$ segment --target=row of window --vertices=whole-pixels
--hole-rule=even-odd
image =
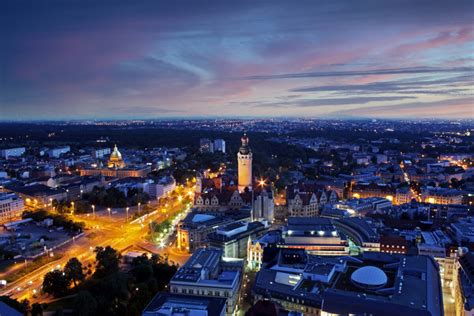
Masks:
[[[210,290],[204,291],[206,290],[202,290],[196,289],[198,290],[182,288],[181,291],[182,294],[186,294],[195,295],[193,294],[199,295],[203,295],[220,297],[221,296],[221,292],[219,291],[214,291]],[[228,291],[224,291],[222,296],[225,297],[229,297],[229,293]],[[178,288],[176,287],[175,286],[172,290],[173,293],[178,293]]]

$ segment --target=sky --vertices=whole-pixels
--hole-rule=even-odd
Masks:
[[[380,118],[474,118],[474,1],[442,0],[390,1],[323,1],[307,0],[269,1],[179,1],[121,1],[83,0],[45,1],[2,0],[0,4],[0,120],[120,119],[186,117],[288,117],[343,118],[375,117]]]

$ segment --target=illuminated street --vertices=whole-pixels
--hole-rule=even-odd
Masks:
[[[77,257],[85,267],[90,263],[94,264],[95,256],[94,249],[99,246],[103,247],[110,246],[122,253],[133,246],[167,257],[170,261],[183,264],[189,256],[175,251],[169,243],[163,247],[158,246],[147,239],[148,231],[148,223],[153,220],[157,222],[161,222],[176,214],[184,208],[189,206],[189,202],[192,198],[193,186],[187,188],[179,187],[166,198],[166,208],[157,208],[155,213],[138,220],[125,222],[126,215],[122,212],[112,214],[106,211],[96,212],[95,217],[91,214],[73,215],[74,220],[85,222],[86,229],[83,235],[53,253],[63,253],[63,257],[40,268],[9,284],[1,290],[0,295],[10,295],[14,298],[19,299],[27,298],[31,303],[41,299],[42,302],[48,301],[40,293],[44,275],[51,270],[63,268],[69,259]],[[187,193],[188,198],[184,199],[179,197],[182,192]]]

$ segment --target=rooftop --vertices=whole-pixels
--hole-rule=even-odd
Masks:
[[[288,236],[303,236],[326,237],[340,237],[338,232],[330,219],[321,217],[288,217],[288,223],[285,228],[285,232],[286,232]]]
[[[382,286],[386,284],[388,279],[384,271],[379,268],[372,266],[366,266],[359,268],[353,272],[351,276],[351,280],[355,283],[359,285],[366,286]]]
[[[157,293],[157,294],[146,307],[143,312],[142,316],[170,316],[174,315],[201,316],[211,316],[220,315],[225,308],[226,302],[225,298],[185,295],[166,293]]]
[[[293,262],[287,260],[285,265],[277,264],[264,265],[257,275],[255,286],[256,293],[285,300],[299,300],[300,304],[321,308],[328,313],[339,314],[357,314],[364,313],[378,315],[443,315],[442,297],[439,273],[437,265],[432,258],[425,256],[407,256],[365,252],[363,256],[353,257],[324,257],[309,255],[305,257],[301,254],[300,259]],[[314,273],[323,276],[330,273],[332,268],[336,272],[329,280],[310,278],[306,273]],[[282,280],[288,280],[288,282],[277,282]],[[290,282],[292,278],[297,282]]]
[[[221,260],[223,252],[219,249],[209,248],[201,248],[196,251],[180,269],[176,273],[173,277],[170,284],[185,283],[197,285],[201,285],[221,287],[232,288],[238,281],[240,275],[239,271],[235,269],[229,270],[224,269],[225,264]]]

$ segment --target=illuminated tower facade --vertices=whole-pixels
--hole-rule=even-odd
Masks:
[[[251,191],[252,187],[252,153],[248,144],[249,143],[249,139],[245,133],[241,140],[241,146],[237,155],[238,161],[238,188],[239,192],[243,192],[247,186]]]

